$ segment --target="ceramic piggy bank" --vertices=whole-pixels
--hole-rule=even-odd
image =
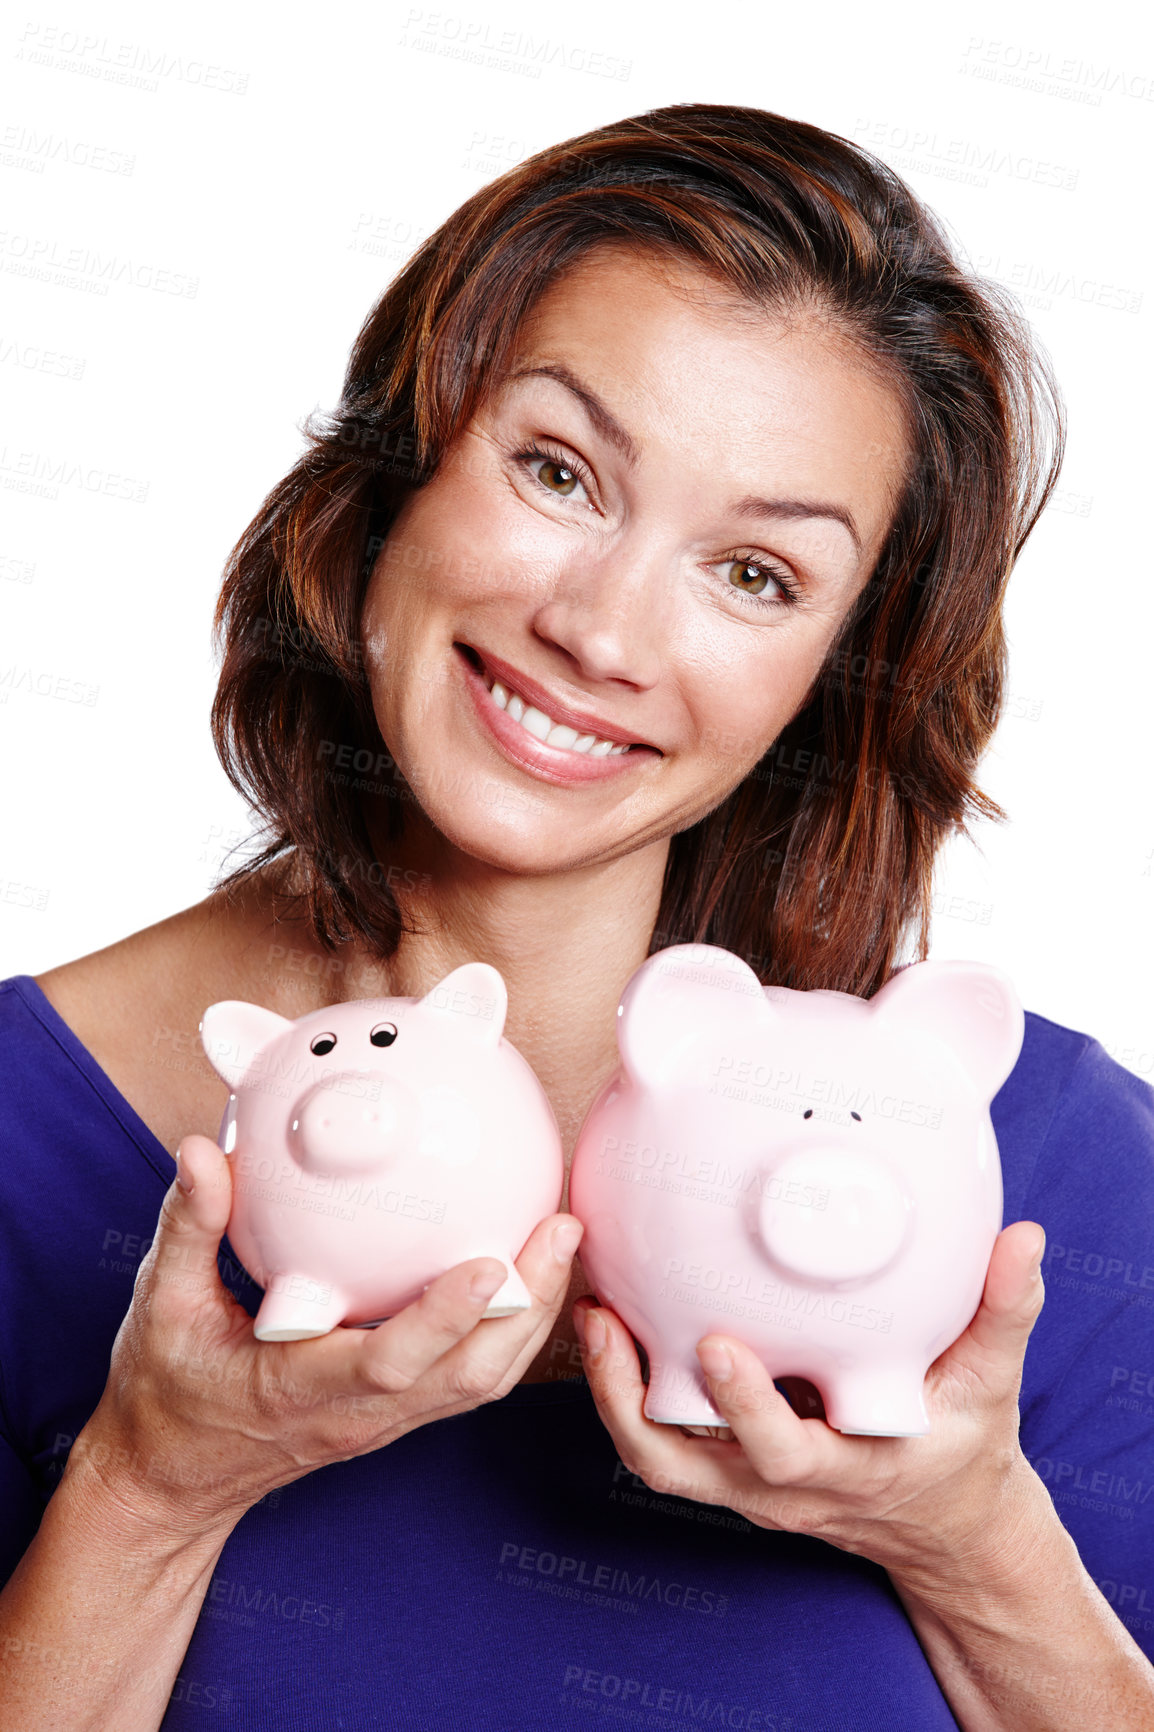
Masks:
[[[337,1325],[378,1322],[414,1301],[438,1274],[473,1256],[493,1256],[505,1264],[509,1275],[482,1315],[504,1316],[529,1306],[532,1298],[512,1263],[537,1223],[558,1208],[564,1177],[563,1151],[551,1105],[529,1064],[502,1035],[508,1002],[502,976],[487,964],[469,963],[452,972],[423,997],[382,998],[337,1004],[292,1021],[242,1000],[211,1004],[201,1022],[201,1038],[212,1065],[231,1089],[219,1140],[232,1165],[234,1198],[227,1235],[241,1262],[266,1292],[253,1326],[258,1339],[284,1341],[323,1335]]]
[[[861,1434],[920,1435],[929,1429],[921,1391],[927,1367],[962,1333],[977,1309],[1002,1212],[1001,1169],[988,1106],[1016,1062],[1024,1032],[1024,1014],[1010,983],[992,968],[966,961],[926,962],[903,967],[869,1000],[838,992],[764,988],[742,959],[717,947],[683,944],[652,955],[629,979],[618,1009],[620,1068],[598,1094],[582,1126],[571,1168],[570,1207],[585,1225],[580,1261],[599,1298],[615,1310],[644,1348],[651,1365],[644,1414],[655,1421],[706,1426],[723,1422],[707,1393],[694,1346],[711,1330],[730,1334],[754,1349],[773,1377],[800,1376],[819,1388],[831,1427]]]

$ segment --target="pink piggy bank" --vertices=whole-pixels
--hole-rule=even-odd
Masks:
[[[644,1414],[657,1422],[697,1425],[724,1423],[706,1390],[694,1346],[711,1330],[729,1333],[755,1350],[773,1377],[802,1376],[820,1389],[830,1425],[847,1433],[914,1436],[929,1430],[921,1389],[928,1366],[962,1333],[977,1309],[1002,1212],[1001,1168],[988,1106],[1018,1059],[1024,1015],[1010,983],[976,961],[925,962],[904,967],[869,1000],[838,992],[764,988],[742,959],[714,946],[681,944],[650,956],[630,978],[617,1011],[621,1067],[599,1092],[583,1124],[571,1163],[570,1208],[585,1223],[580,1260],[599,1298],[618,1313],[645,1350],[651,1365]]]
[[[266,1290],[253,1327],[259,1340],[282,1341],[322,1336],[338,1324],[377,1323],[415,1300],[435,1277],[459,1262],[484,1254],[504,1261],[509,1273],[482,1316],[507,1316],[533,1303],[513,1263],[535,1225],[558,1208],[564,1177],[563,1150],[551,1105],[530,1065],[502,1035],[508,1001],[502,976],[491,966],[472,962],[453,971],[424,996],[372,999],[336,1004],[293,1021],[242,1000],[211,1004],[200,1023],[205,1052],[231,1091],[218,1139],[232,1166],[234,1198],[227,1236],[250,1275]]]

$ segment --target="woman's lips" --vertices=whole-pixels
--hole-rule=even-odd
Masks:
[[[623,753],[596,757],[548,745],[534,736],[493,701],[483,675],[472,658],[476,653],[456,644],[455,649],[478,720],[506,756],[522,767],[549,781],[562,785],[601,781],[635,770],[641,763],[658,759],[662,755],[654,748],[638,744]]]
[[[570,704],[552,694],[536,680],[488,650],[483,652],[471,645],[461,644],[461,648],[473,665],[479,664],[487,684],[492,680],[499,681],[506,690],[516,694],[525,704],[538,709],[555,724],[573,727],[579,736],[589,734],[616,744],[653,746],[644,737]]]

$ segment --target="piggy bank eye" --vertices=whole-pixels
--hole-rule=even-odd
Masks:
[[[332,1051],[337,1043],[337,1037],[331,1033],[323,1033],[314,1037],[310,1043],[310,1051],[317,1056],[323,1056]]]
[[[851,1118],[859,1122],[862,1122],[860,1114],[855,1111],[851,1111]]]
[[[373,1045],[379,1047],[388,1047],[396,1040],[398,1031],[394,1024],[386,1022],[375,1026],[371,1032],[370,1039]]]

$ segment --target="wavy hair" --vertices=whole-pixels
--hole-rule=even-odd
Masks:
[[[1010,295],[962,267],[937,220],[888,167],[848,140],[804,123],[740,105],[676,104],[601,127],[538,153],[472,195],[423,243],[370,311],[355,341],[337,409],[305,421],[306,451],[268,497],[228,558],[213,625],[222,668],[212,712],[213,741],[228,776],[262,820],[261,851],[217,883],[231,895],[259,866],[292,861],[296,901],[327,951],[355,938],[387,960],[406,931],[396,871],[373,854],[363,800],[385,798],[390,842],[401,836],[407,789],[378,732],[359,643],[359,618],[373,559],[409,490],[423,485],[509,364],[520,326],[544,287],[591,248],[613,242],[692,262],[760,310],[818,307],[899,387],[913,436],[913,460],[887,539],[802,708],[754,770],[704,819],[672,836],[652,950],[681,941],[717,943],[747,958],[764,983],[870,994],[884,984],[912,935],[918,958],[928,953],[933,861],[942,841],[974,819],[1007,817],[973,778],[1002,712],[1007,664],[1001,605],[1010,571],[1056,482],[1065,438],[1063,408],[1049,367]],[[336,776],[333,743],[356,775]]]

